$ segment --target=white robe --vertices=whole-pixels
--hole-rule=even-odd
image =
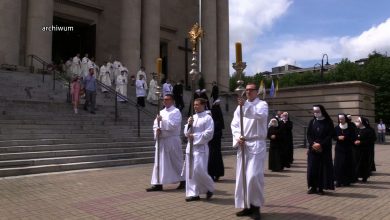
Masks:
[[[113,68],[113,72],[114,78],[115,80],[120,74],[120,69],[122,66],[121,62],[117,61],[114,61],[113,66],[112,64]]]
[[[268,105],[267,103],[256,98],[253,102],[246,101],[243,107],[243,111],[244,137],[246,138],[245,151],[245,158],[247,190],[247,196],[248,206],[251,204],[259,207],[264,204],[264,163],[266,155],[267,120],[268,116]],[[240,111],[238,106],[234,113],[233,119],[231,123],[231,128],[233,135],[233,147],[237,148],[237,154],[235,200],[235,208],[244,208],[244,202],[242,178],[241,166],[242,162],[241,149],[238,145],[237,140],[241,136],[240,125]]]
[[[114,80],[112,79],[114,79],[113,76],[113,64],[111,62],[107,62],[106,67],[109,72],[110,76],[110,79]]]
[[[194,121],[192,126],[194,138],[193,143],[193,162],[192,177],[193,178],[189,179],[189,172],[190,174],[189,166],[190,142],[188,142],[186,149],[186,197],[195,196],[199,196],[200,194],[204,194],[208,191],[213,192],[214,190],[214,182],[208,173],[208,163],[209,151],[208,142],[212,139],[214,131],[214,124],[211,116],[204,111],[193,116]],[[187,138],[189,133],[188,124],[186,124],[184,129],[184,133]]]
[[[184,177],[181,176],[181,174],[183,163],[183,153],[181,145],[180,133],[182,117],[180,111],[172,105],[171,107],[162,109],[159,114],[162,116],[162,121],[160,122],[160,126],[161,132],[159,142],[160,165],[159,169],[160,173],[160,181],[157,181],[157,141],[155,147],[156,147],[155,154],[155,162],[152,175],[151,182],[152,185],[161,184],[170,184],[179,182],[184,181]],[[157,120],[154,120],[153,130],[155,139],[156,139],[156,131],[158,127]]]
[[[145,97],[146,95],[147,85],[145,81],[143,80],[136,80],[136,97]]]
[[[72,68],[72,61],[71,60],[67,60],[65,64],[65,66],[66,74],[71,77],[72,77],[72,73],[71,70],[72,72],[71,66]]]
[[[80,61],[79,57],[75,56],[72,61],[71,69],[71,73],[74,74],[75,74],[80,76],[81,74],[81,70]]]
[[[82,76],[86,77],[87,75],[88,77],[89,71],[88,72],[89,67],[88,65],[89,59],[90,58],[84,57],[83,57],[81,63],[81,70]]]
[[[163,85],[163,89],[162,94],[163,92],[163,97],[167,94],[172,94],[173,90],[172,92],[173,88],[172,85],[169,83],[164,83]]]
[[[99,73],[100,79],[100,81],[105,85],[111,87],[111,83],[110,76],[108,69],[105,65],[102,65],[100,69],[100,75]],[[102,92],[106,92],[108,90],[103,87],[101,87]]]
[[[159,98],[156,94],[157,89],[156,91],[157,84],[156,80],[152,79],[149,84],[149,89],[147,99],[148,102],[153,104],[157,104],[158,102],[158,98]]]
[[[144,76],[144,79],[147,83],[147,77],[145,72],[140,70],[139,70],[136,75],[136,79],[139,79],[139,76],[142,75]]]
[[[119,75],[116,80],[116,91],[120,93],[122,95],[126,97],[127,97],[127,88],[128,80],[126,76],[127,75]],[[126,101],[122,99],[118,97],[118,100],[121,101]]]

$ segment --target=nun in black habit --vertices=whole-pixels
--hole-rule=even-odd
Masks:
[[[336,140],[334,165],[336,186],[339,187],[344,186],[348,186],[355,181],[356,177],[355,172],[355,168],[353,150],[354,143],[356,139],[356,133],[354,128],[348,121],[347,117],[343,114],[338,114],[338,124],[335,128],[336,136],[333,138]]]
[[[307,138],[309,145],[307,156],[308,154],[307,180],[309,189],[308,194],[318,193],[321,195],[325,194],[323,190],[334,190],[334,171],[332,159],[332,139],[335,135],[333,122],[332,121],[325,109],[322,105],[314,105],[313,110],[314,118],[309,122],[308,127],[307,134]]]
[[[278,126],[278,121],[276,118],[272,118],[269,123],[268,128],[267,137],[270,141],[269,156],[268,164],[269,166],[269,170],[276,172],[282,171],[284,167],[283,166],[281,150],[282,152],[282,146],[281,146],[283,138],[280,133],[279,124]]]
[[[212,140],[209,143],[209,149],[208,172],[210,176],[211,176],[214,181],[218,181],[221,176],[224,176],[224,165],[221,150],[221,146],[222,130],[225,129],[223,115],[222,111],[220,107],[220,100],[218,99],[214,101],[214,102],[211,109],[211,115],[213,119],[214,125],[214,132]]]
[[[355,145],[354,149],[356,161],[356,173],[358,178],[362,178],[362,182],[367,182],[368,177],[371,175],[373,160],[374,145],[376,140],[376,135],[374,130],[370,127],[368,119],[363,117],[359,117],[356,121],[357,133],[357,140],[355,141]]]

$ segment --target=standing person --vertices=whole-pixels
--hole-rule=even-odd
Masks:
[[[335,150],[334,165],[335,175],[336,187],[347,186],[354,182],[356,177],[355,172],[353,149],[354,143],[356,139],[356,133],[354,129],[348,122],[346,115],[342,114],[338,114],[338,124],[335,128],[336,137],[334,137],[336,141]]]
[[[72,71],[71,66],[72,68],[72,57],[70,57],[65,63],[65,69],[67,76],[72,76],[72,72],[70,71]]]
[[[138,71],[136,75],[136,79],[139,79],[139,76],[142,75],[144,76],[144,79],[147,83],[147,76],[145,72],[145,68],[142,66],[141,66],[139,71]]]
[[[270,140],[269,155],[268,166],[269,164],[269,170],[273,171],[274,172],[278,172],[282,171],[284,167],[282,161],[282,153],[281,155],[282,148],[281,144],[283,139],[279,132],[279,124],[277,119],[276,118],[272,118],[268,126],[267,138]]]
[[[85,77],[89,74],[89,67],[88,63],[89,63],[88,53],[87,52],[83,58],[82,57],[81,64],[81,74],[84,78]]]
[[[101,66],[100,71],[100,75],[99,73],[100,79],[100,81],[105,85],[109,87],[111,87],[111,82],[109,68],[107,66],[107,62],[103,62],[105,63]],[[101,89],[103,93],[107,93],[109,91],[106,88],[102,87],[101,88]]]
[[[355,122],[357,129],[357,140],[354,142],[355,146],[356,170],[357,178],[362,178],[362,182],[366,182],[371,173],[373,165],[373,159],[374,145],[376,140],[375,131],[370,127],[368,119],[363,117],[359,117]]]
[[[284,160],[284,166],[288,168],[290,168],[290,167],[293,162],[293,153],[294,149],[293,142],[293,135],[292,128],[293,130],[293,125],[292,121],[290,121],[289,117],[288,112],[283,112],[280,116],[280,121],[279,119],[280,124],[284,127],[284,145],[285,143],[284,150],[285,148],[284,156],[285,156],[283,160]]]
[[[120,69],[122,66],[121,62],[117,60],[116,59],[113,63],[112,68],[113,66],[113,76],[112,81],[113,79],[113,84],[117,83],[116,82],[116,78],[120,75]]]
[[[209,143],[209,151],[208,172],[210,176],[211,176],[214,181],[218,181],[221,176],[224,176],[224,166],[222,154],[221,150],[221,146],[222,130],[225,129],[223,115],[222,111],[220,107],[220,100],[218,99],[214,101],[211,111],[212,118],[214,123],[214,132],[212,140]]]
[[[91,66],[89,68],[89,75],[84,78],[83,83],[84,84],[86,100],[84,106],[84,110],[86,110],[90,112],[91,114],[95,114],[96,102],[96,90],[97,86],[96,83],[96,79],[94,75],[94,68],[95,67]]]
[[[136,82],[136,90],[137,102],[137,106],[145,107],[145,99],[147,87],[147,85],[143,77],[143,75],[138,76],[140,77]]]
[[[173,88],[171,84],[169,79],[166,79],[166,81],[163,85],[163,90],[162,92],[164,97],[166,94],[172,94]]]
[[[254,219],[260,219],[260,208],[264,203],[264,166],[266,154],[267,121],[268,115],[268,104],[264,101],[258,99],[256,84],[252,83],[248,83],[245,91],[247,99],[246,102],[242,97],[238,98],[238,106],[234,113],[233,119],[231,123],[231,128],[233,136],[233,147],[237,149],[236,181],[235,194],[235,208],[244,208],[243,210],[236,213],[237,216],[250,216]],[[242,116],[244,125],[243,130],[244,134],[241,137],[240,116],[240,110],[239,106],[242,106],[243,115]],[[247,201],[244,201],[243,175],[246,175],[246,189]],[[242,152],[244,152],[245,160],[245,166],[246,170],[242,174]],[[245,209],[244,202],[251,206]]]
[[[175,100],[175,105],[181,112],[184,108],[183,91],[183,80],[178,81],[173,87],[173,93]]]
[[[378,125],[377,124],[378,139],[378,143],[385,143],[385,140],[386,128],[385,124],[384,124],[382,119],[380,119],[380,121]]]
[[[156,140],[159,138],[159,152],[157,152],[157,141],[156,144],[155,161],[151,181],[152,187],[146,189],[147,192],[154,191],[163,191],[163,184],[170,184],[180,182],[180,183],[177,189],[184,189],[185,185],[184,177],[181,176],[183,161],[183,155],[181,145],[180,133],[182,117],[180,111],[174,107],[174,101],[172,95],[169,94],[163,97],[163,103],[165,108],[161,110],[159,114],[154,121],[153,129],[154,131],[154,136]],[[157,161],[158,155],[160,158],[160,163],[158,168]],[[157,172],[159,173],[160,180],[157,179]]]
[[[210,98],[213,98],[213,101],[217,100],[218,98],[219,100],[219,89],[216,81],[213,81],[212,86],[212,90]]]
[[[307,139],[309,144],[308,153],[307,151],[308,159],[307,175],[308,187],[309,189],[308,194],[319,193],[320,195],[324,195],[324,190],[334,190],[334,171],[332,159],[332,139],[335,135],[333,122],[323,106],[321,105],[313,105],[313,113],[314,117],[309,123],[307,133]]]
[[[125,74],[129,71],[126,68],[122,67],[120,69],[121,72],[119,76],[117,77],[116,82],[116,91],[122,95],[123,96],[127,97],[127,87],[128,81],[127,74]],[[123,102],[127,102],[126,100],[119,97],[117,97],[118,101]]]
[[[213,195],[214,187],[214,183],[212,179],[208,174],[207,167],[208,166],[209,150],[208,142],[212,139],[214,131],[214,124],[212,118],[205,110],[206,100],[199,98],[194,100],[194,109],[196,114],[188,118],[188,123],[185,125],[184,132],[189,141],[187,145],[186,152],[186,200],[187,202],[200,200],[199,195],[205,193],[206,195],[206,199],[210,199]],[[192,158],[190,166],[190,141],[193,141]],[[192,177],[190,180],[190,173],[191,172]]]
[[[201,98],[200,93],[201,95],[200,89],[199,89],[195,90],[195,91],[193,95],[193,98],[194,100],[198,98]],[[193,107],[192,103],[190,101],[189,108],[187,116],[190,117],[191,111]]]
[[[81,66],[80,55],[78,52],[75,57],[73,57],[71,68],[71,72],[72,74],[76,74],[80,76],[81,74]]]
[[[152,78],[149,84],[149,89],[147,99],[148,102],[153,105],[157,105],[158,104],[158,100],[159,98],[157,94],[156,95],[157,87],[157,77],[154,73]]]
[[[75,115],[76,114],[78,114],[78,107],[80,98],[81,86],[80,77],[78,75],[74,75],[74,76],[72,80],[71,86],[71,90],[72,102]]]

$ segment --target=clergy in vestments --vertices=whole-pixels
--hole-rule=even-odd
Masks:
[[[81,64],[81,72],[83,77],[86,77],[89,73],[89,61],[90,61],[88,57],[88,56],[87,52],[83,58],[82,57]]]
[[[146,73],[145,72],[145,68],[142,66],[141,66],[139,71],[138,71],[136,75],[136,79],[139,79],[139,76],[142,75],[144,76],[144,80],[147,82],[148,82]]]
[[[268,115],[268,103],[257,98],[257,91],[256,84],[252,83],[248,83],[245,91],[247,99],[246,101],[240,97],[238,99],[238,106],[234,113],[233,119],[231,123],[231,128],[233,136],[233,147],[237,149],[236,177],[235,198],[235,208],[244,208],[243,210],[236,213],[237,216],[250,216],[254,219],[260,219],[260,208],[264,203],[264,166],[266,154],[267,121]],[[240,117],[240,105],[242,106],[243,114],[243,136],[241,136]],[[244,200],[243,185],[243,175],[246,175],[246,191],[247,201]],[[242,151],[244,152],[245,158],[245,169],[243,174],[242,172]],[[249,206],[246,209],[244,203],[244,201]]]
[[[199,89],[195,90],[195,91],[193,95],[193,100],[197,99],[198,98],[202,98],[200,97],[201,91],[202,90]],[[191,115],[190,116],[191,112],[191,111],[193,107],[193,103],[192,105],[191,100],[189,106],[189,107],[187,115],[189,118]]]
[[[267,136],[270,141],[269,154],[269,161],[268,159],[269,166],[269,170],[276,172],[282,171],[284,167],[282,163],[282,153],[281,155],[282,148],[281,144],[283,139],[284,138],[280,135],[278,121],[276,118],[272,118],[270,121],[268,128]]]
[[[218,181],[221,176],[224,176],[224,166],[222,154],[221,150],[221,146],[222,130],[225,129],[223,115],[222,111],[220,107],[220,100],[218,99],[216,100],[215,100],[212,106],[211,113],[212,118],[214,123],[214,132],[212,140],[209,143],[209,154],[208,171],[209,175],[213,178],[214,181]]]
[[[184,179],[181,175],[183,160],[183,152],[181,146],[180,132],[182,119],[180,111],[174,106],[174,100],[172,95],[169,94],[163,97],[163,103],[165,108],[160,111],[160,115],[155,118],[153,127],[155,140],[159,139],[159,152],[157,152],[157,143],[156,141],[155,161],[151,181],[152,187],[146,189],[147,192],[154,191],[163,191],[163,184],[171,184],[181,182],[177,188],[178,189],[184,189],[185,185]],[[157,161],[158,154],[160,158],[160,163],[158,168]],[[157,179],[157,169],[159,169],[159,179]],[[158,122],[160,122],[160,127],[158,126]]]
[[[146,91],[148,88],[146,83],[144,79],[143,80],[143,75],[140,75],[138,80],[136,80],[136,90],[137,102],[137,106],[145,107],[145,101]]]
[[[158,104],[158,100],[159,98],[157,94],[156,95],[157,87],[157,76],[155,75],[154,74],[149,84],[149,89],[148,93],[147,100],[150,104],[156,105]]]
[[[116,82],[116,91],[122,95],[123,96],[127,97],[127,85],[128,83],[127,74],[126,74],[128,71],[126,68],[122,67],[120,69],[121,74],[117,77]],[[118,101],[122,102],[126,102],[126,100],[119,97],[117,97]]]
[[[109,68],[107,66],[106,62],[101,66],[100,71],[100,75],[99,73],[100,79],[100,81],[105,85],[109,87],[111,87],[111,82]],[[107,93],[109,91],[103,87],[101,87],[101,89],[103,93]]]
[[[307,161],[308,165],[307,170],[308,194],[317,193],[321,195],[325,195],[323,190],[334,190],[334,170],[332,158],[332,140],[335,135],[335,132],[333,122],[323,106],[321,105],[313,105],[313,112],[314,118],[309,122],[307,132],[307,138],[309,145],[307,154],[308,158]]]
[[[80,54],[78,54],[74,57],[73,58],[71,68],[71,73],[74,74],[81,76],[81,69],[80,62],[81,64],[80,58]]]
[[[186,202],[200,200],[199,194],[206,194],[206,199],[210,199],[212,197],[214,190],[214,182],[208,173],[208,169],[209,149],[208,142],[212,139],[214,131],[214,124],[212,118],[205,110],[206,100],[199,98],[194,100],[194,109],[196,114],[188,118],[188,123],[185,125],[184,132],[189,141],[187,145],[186,152]],[[190,162],[190,141],[193,141],[192,159]],[[190,180],[190,174],[191,173],[192,177]]]
[[[172,94],[173,90],[173,88],[171,84],[169,79],[166,79],[166,81],[163,85],[163,89],[162,87],[163,90],[162,93],[164,97],[166,94]]]
[[[355,181],[356,177],[355,172],[355,168],[353,150],[354,143],[356,139],[356,133],[353,127],[348,123],[347,118],[345,114],[338,114],[338,124],[335,128],[336,134],[334,138],[336,141],[335,147],[334,164],[335,176],[336,186],[339,187],[344,186],[348,186]]]
[[[113,80],[115,84],[116,80],[116,79],[120,74],[120,69],[122,66],[121,62],[120,62],[116,60],[113,63],[113,78],[114,76]]]

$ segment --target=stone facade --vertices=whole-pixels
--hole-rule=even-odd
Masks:
[[[211,90],[211,81],[217,81],[222,89],[228,87],[229,69],[229,29],[228,0],[214,0],[202,1],[201,10],[199,8],[199,0],[182,1],[178,0],[122,0],[114,1],[92,0],[1,0],[0,5],[0,41],[8,43],[0,45],[0,64],[4,63],[18,65],[30,65],[29,54],[34,54],[49,62],[51,61],[56,51],[52,51],[53,31],[42,31],[42,27],[52,27],[54,19],[62,19],[82,24],[86,26],[92,26],[91,30],[96,31],[94,51],[79,51],[82,55],[88,52],[95,56],[98,64],[110,59],[119,59],[129,70],[130,74],[135,74],[141,66],[145,66],[147,73],[156,72],[155,59],[163,55],[165,73],[174,81],[185,80],[186,73],[184,44],[187,33],[193,24],[198,21],[199,10],[202,14],[202,24],[206,33],[202,41],[202,70],[206,83],[207,89]],[[188,71],[192,55],[188,54]],[[70,57],[63,57],[64,61]]]

